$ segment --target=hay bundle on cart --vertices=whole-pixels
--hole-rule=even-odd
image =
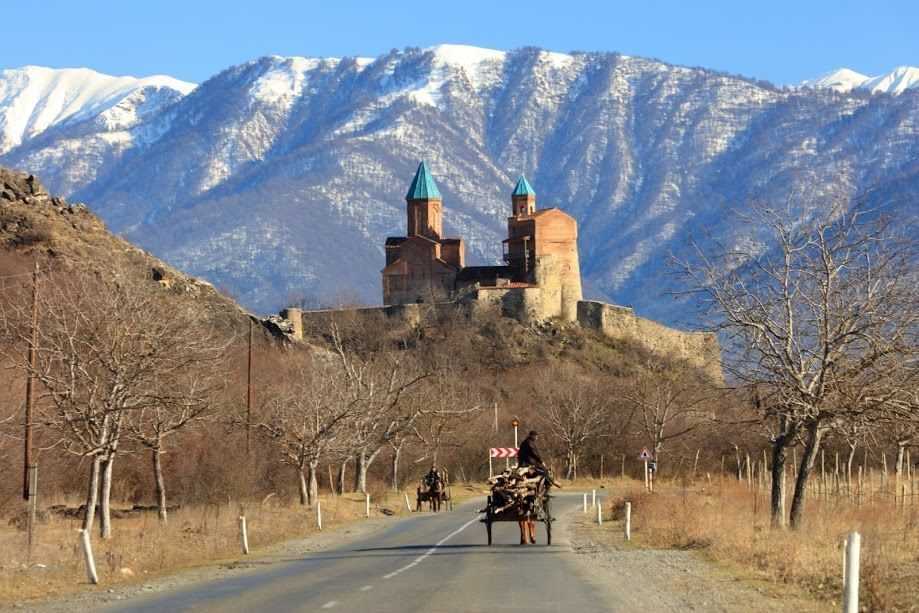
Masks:
[[[512,521],[516,522],[526,519],[543,522],[546,526],[547,544],[551,545],[551,524],[553,520],[550,511],[550,498],[549,491],[552,486],[557,486],[546,469],[533,466],[512,468],[490,478],[488,482],[491,487],[491,492],[487,499],[487,507],[481,511],[486,515],[481,521],[486,525],[488,545],[492,545],[492,523],[500,521]]]

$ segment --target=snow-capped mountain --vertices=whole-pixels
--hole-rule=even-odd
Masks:
[[[810,88],[782,88],[737,76],[610,53],[561,54],[533,48],[506,52],[445,44],[436,48],[397,50],[377,58],[326,58],[266,57],[224,70],[185,95],[180,91],[123,129],[101,130],[99,117],[56,125],[0,155],[0,163],[39,174],[50,188],[90,204],[112,228],[182,269],[210,280],[252,308],[267,312],[306,294],[330,300],[337,295],[379,302],[384,236],[404,233],[404,194],[419,159],[426,158],[444,196],[446,232],[466,238],[470,263],[499,262],[513,183],[521,172],[528,176],[541,206],[562,206],[579,220],[581,262],[587,294],[634,306],[643,314],[674,322],[681,312],[664,294],[673,282],[667,273],[669,256],[686,248],[687,239],[760,242],[757,231],[731,212],[753,201],[781,203],[807,214],[840,198],[847,200],[866,193],[909,211],[919,190],[919,91],[907,90],[897,97],[856,95]]]
[[[836,70],[816,79],[805,81],[801,85],[817,89],[832,89],[839,92],[862,91],[874,94],[883,93],[897,95],[911,89],[919,89],[919,67],[900,66],[883,75],[872,77],[844,68]]]

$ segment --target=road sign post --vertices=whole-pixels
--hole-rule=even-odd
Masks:
[[[510,457],[511,458],[517,457],[518,453],[518,449],[516,447],[508,448],[497,448],[489,448],[489,472],[491,477],[493,474],[492,459],[495,458],[499,459],[503,458],[506,460],[507,468],[509,468]]]
[[[646,490],[650,491],[651,486],[650,483],[649,461],[651,460],[652,456],[650,452],[647,448],[642,448],[639,454],[639,460],[643,461],[644,469],[644,478]]]

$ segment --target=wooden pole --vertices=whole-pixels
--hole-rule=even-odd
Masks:
[[[621,478],[625,478],[626,474],[625,471],[625,467],[626,455],[622,453],[621,462]]]
[[[631,540],[631,502],[625,502],[625,523],[624,528],[625,538],[626,542]]]
[[[604,476],[604,456],[605,455],[601,454],[600,459],[600,479],[603,480]]]
[[[241,545],[242,552],[245,556],[249,554],[249,547],[247,531],[247,525],[245,516],[239,516],[239,526]]]
[[[27,351],[27,359],[29,366],[26,382],[26,401],[24,421],[24,453],[23,476],[23,499],[29,501],[29,470],[33,463],[33,421],[34,399],[35,393],[34,388],[35,382],[34,373],[36,369],[38,322],[38,291],[39,265],[36,258],[33,271],[30,334],[30,340]]]
[[[649,489],[649,476],[648,461],[646,458],[643,462],[644,466],[644,476],[645,486],[646,490]]]
[[[247,363],[247,385],[246,408],[246,448],[247,454],[251,454],[251,428],[252,390],[252,352],[253,330],[253,323],[251,317],[249,320],[248,340]]]
[[[859,607],[859,564],[861,539],[859,532],[851,532],[848,537],[845,550],[844,597],[844,602],[843,609],[844,613],[858,613]]]

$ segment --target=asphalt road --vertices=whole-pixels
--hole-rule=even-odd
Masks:
[[[545,530],[539,524],[537,545],[520,546],[516,523],[495,523],[494,546],[487,547],[485,526],[478,521],[482,500],[466,504],[449,513],[419,514],[397,522],[369,537],[353,541],[335,549],[272,562],[245,573],[168,592],[152,594],[119,603],[103,610],[141,612],[206,611],[234,612],[329,611],[379,612],[504,611],[606,611],[619,609],[597,586],[586,579],[568,543],[566,523],[582,499],[578,495],[556,497],[553,512],[558,519],[553,528],[553,546],[545,546]]]

